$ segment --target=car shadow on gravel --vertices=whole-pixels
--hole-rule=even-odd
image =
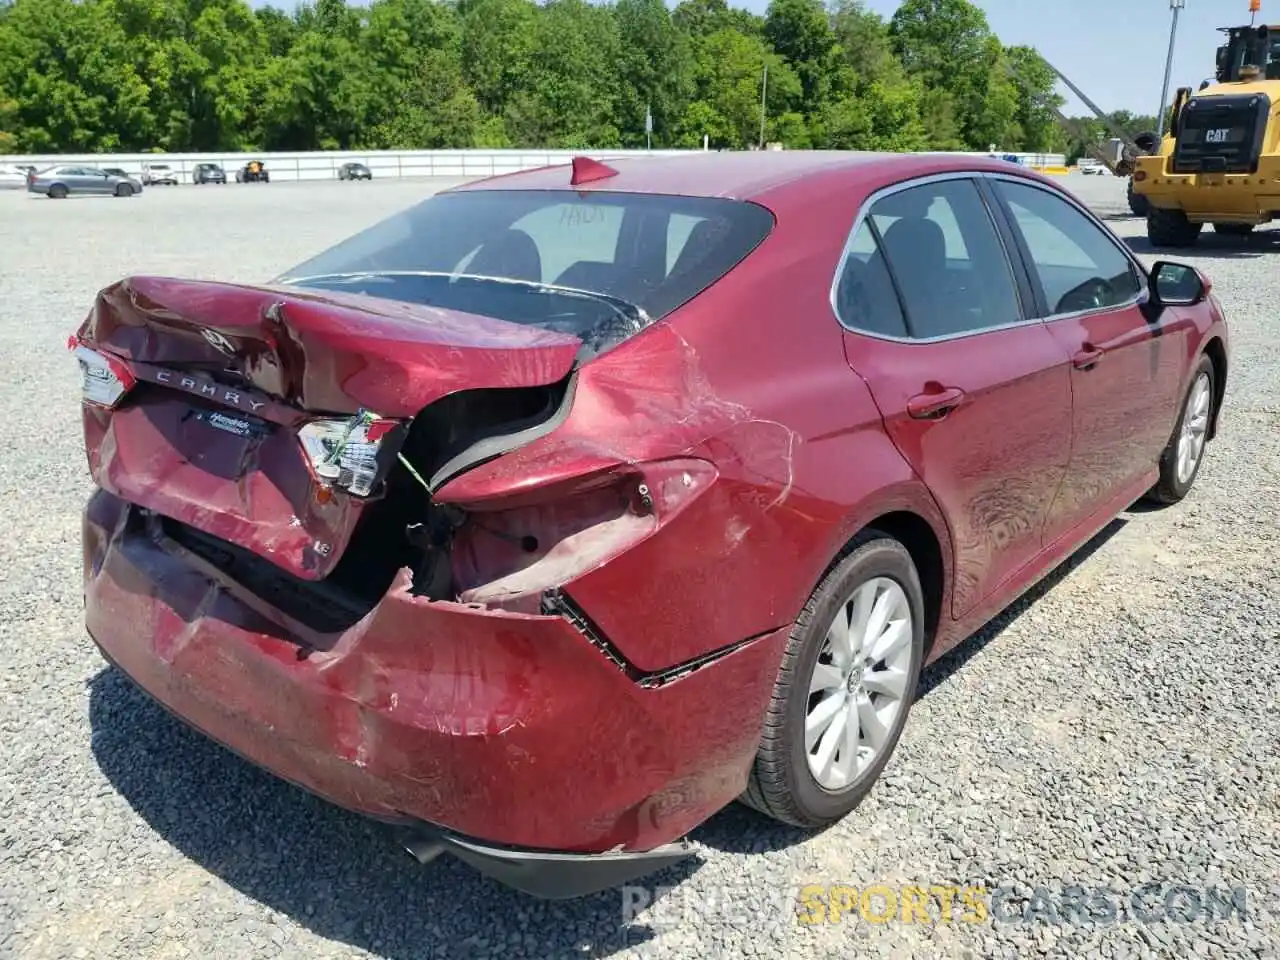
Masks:
[[[1200,235],[1194,246],[1179,248],[1156,248],[1144,237],[1133,237],[1123,238],[1130,250],[1136,254],[1172,259],[1187,257],[1199,259],[1253,259],[1274,254],[1280,247],[1280,231],[1274,230],[1260,231],[1245,237],[1235,237],[1219,235],[1207,230]]]
[[[107,667],[89,681],[89,714],[94,758],[111,784],[149,826],[180,853],[240,893],[322,937],[390,958],[453,957],[606,957],[656,936],[645,923],[624,923],[624,891],[615,890],[572,901],[536,901],[488,879],[447,855],[422,866],[400,847],[401,832],[336,807],[257,768],[175,719],[115,667]],[[640,881],[657,897],[698,871],[702,861],[693,857]],[[269,932],[275,930],[261,910],[242,910],[245,928]],[[195,915],[205,904],[187,899],[183,906],[196,926],[212,922]],[[220,915],[227,911],[225,894],[216,906]]]
[[[984,649],[1025,612],[1051,591],[1072,572],[1085,563],[1100,549],[1123,529],[1129,521],[1122,515],[1114,519],[1016,601],[1006,608],[977,632],[949,651],[922,672],[917,698],[926,696],[957,672]]]

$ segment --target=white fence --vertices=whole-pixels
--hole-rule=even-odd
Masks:
[[[542,151],[526,150],[440,150],[436,151],[353,151],[303,152],[144,154],[64,154],[60,155],[0,156],[0,166],[30,164],[41,168],[57,165],[83,165],[120,168],[133,175],[140,175],[144,164],[165,164],[176,172],[180,181],[190,183],[195,164],[213,162],[223,167],[229,178],[251,160],[261,160],[273,181],[331,180],[336,178],[339,167],[348,162],[365,163],[375,178],[423,177],[478,178],[556,164],[568,163],[576,155],[587,153],[597,159],[643,156],[681,155],[691,151],[667,150]]]
[[[545,150],[426,150],[422,151],[396,151],[266,152],[262,153],[104,154],[24,155],[0,156],[0,167],[26,163],[42,168],[57,165],[79,165],[120,168],[133,175],[140,175],[144,164],[164,164],[176,171],[180,181],[190,183],[196,163],[215,162],[225,169],[229,178],[252,159],[262,160],[273,181],[335,180],[338,168],[351,161],[366,164],[375,178],[427,177],[478,178],[567,162],[582,152],[601,160],[634,156],[676,156],[695,152],[684,150]],[[1062,155],[1014,153],[1022,164],[1033,167],[1058,167],[1066,162]]]

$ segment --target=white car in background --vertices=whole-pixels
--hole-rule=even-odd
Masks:
[[[27,185],[27,177],[26,172],[13,167],[5,166],[0,166],[0,189],[26,189]]]

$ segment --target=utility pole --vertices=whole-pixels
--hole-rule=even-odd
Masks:
[[[762,82],[761,107],[760,132],[759,139],[759,148],[763,150],[765,138],[766,106],[767,78],[768,70],[767,61],[764,66]]]
[[[1186,0],[1169,0],[1172,17],[1168,51],[1159,111],[1157,116],[1158,126],[1157,132],[1159,136],[1163,137],[1165,130],[1166,112],[1178,21],[1180,12],[1185,6]]]

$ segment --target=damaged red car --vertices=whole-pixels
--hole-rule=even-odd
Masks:
[[[609,887],[689,854],[688,832],[736,798],[791,825],[827,825],[853,810],[886,766],[905,724],[921,669],[994,615],[1141,496],[1171,504],[1188,494],[1216,428],[1227,376],[1227,325],[1206,276],[1168,261],[1147,269],[1104,224],[1049,179],[982,157],[755,152],[556,166],[469,184],[433,196],[260,286],[133,275],[103,290],[70,345],[83,370],[83,428],[95,491],[83,516],[86,627],[109,661],[192,726],[278,775],[354,811],[409,827],[420,859],[449,852],[509,884],[542,896],[572,896]]]

